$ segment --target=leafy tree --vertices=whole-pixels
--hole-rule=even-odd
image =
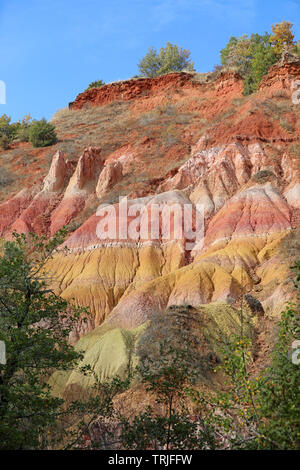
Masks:
[[[104,84],[106,83],[101,80],[97,80],[92,82],[91,82],[88,87],[87,89],[96,88],[106,85]]]
[[[266,33],[263,35],[253,34],[249,37],[245,35],[239,38],[231,37],[225,48],[221,50],[221,62],[223,66],[235,68],[240,75],[244,78],[244,94],[250,94],[257,90],[262,77],[268,72],[268,70],[278,59],[271,44],[270,35]]]
[[[249,72],[249,68],[250,50],[251,42],[250,38],[246,35],[239,38],[231,37],[225,48],[221,50],[220,54],[221,58],[221,62],[223,66],[235,68],[241,76],[245,76]]]
[[[193,64],[190,59],[190,51],[189,51],[167,42],[166,47],[162,47],[158,53],[153,47],[149,48],[148,52],[138,65],[141,76],[150,77],[154,77],[173,72],[179,72],[183,70],[192,71],[194,70]]]
[[[132,424],[127,420],[123,420],[122,425],[123,425],[122,432],[121,441],[124,447],[131,450],[152,449],[166,449],[164,450],[174,449],[178,450],[183,449],[197,449],[200,443],[198,439],[197,430],[197,424],[191,421],[187,413],[174,411],[169,415],[161,416],[153,411],[153,408],[149,406],[146,411],[134,417]]]
[[[292,30],[293,24],[288,21],[281,21],[283,22],[273,25],[272,26],[272,30],[273,34],[270,38],[271,43],[274,47],[274,51],[277,56],[280,56],[284,51],[292,48],[294,44],[294,35]]]
[[[11,118],[5,114],[3,114],[0,118],[0,143],[1,147],[5,150],[9,148],[11,142],[13,137],[13,128],[11,122]]]
[[[249,71],[245,79],[244,90],[244,94],[250,94],[256,91],[262,78],[268,71],[271,66],[276,63],[277,59],[273,49],[270,45],[270,37],[268,33],[265,33],[265,35],[261,36],[257,34],[253,34],[251,37],[250,52],[250,56]]]
[[[300,41],[297,41],[295,45],[294,51],[293,51],[295,55],[299,57],[300,55]]]
[[[66,370],[73,367],[81,356],[68,343],[69,333],[83,313],[82,309],[76,308],[63,299],[57,296],[48,288],[44,271],[45,264],[56,248],[64,239],[65,231],[61,231],[49,241],[31,234],[27,236],[15,234],[13,242],[5,242],[0,260],[0,339],[5,342],[7,354],[6,365],[0,365],[0,449],[28,449],[43,448],[47,446],[47,438],[51,429],[55,428],[63,400],[52,396],[47,380],[52,370]]]
[[[29,134],[29,140],[34,147],[44,147],[52,145],[56,143],[57,139],[55,131],[55,127],[53,124],[49,123],[44,118],[39,121],[35,121],[30,125]]]
[[[291,355],[291,348],[294,341],[299,340],[300,336],[300,261],[293,268],[297,273],[295,285],[298,290],[298,304],[289,304],[282,314],[281,319],[279,323],[278,338],[271,356],[271,361],[270,366],[263,371],[258,380],[259,380],[257,399],[259,412],[258,436],[255,442],[256,447],[260,449],[300,449],[300,397],[299,393],[300,381],[300,365],[293,362]]]
[[[0,145],[3,150],[6,150],[10,148],[10,141],[9,137],[5,134],[0,135]]]
[[[24,116],[20,122],[18,123],[19,125],[16,132],[16,137],[22,142],[28,142],[29,140],[30,127],[32,123],[32,119],[30,115],[29,114],[25,116]]]
[[[153,315],[148,328],[140,340],[137,350],[140,361],[138,369],[139,377],[147,392],[154,396],[157,407],[163,410],[160,414],[150,406],[131,421],[123,417],[122,423],[123,427],[121,439],[124,447],[130,449],[184,449],[203,448],[213,441],[213,436],[207,434],[207,428],[199,432],[197,423],[191,420],[186,406],[187,392],[187,387],[195,382],[203,368],[203,359],[199,353],[199,340],[196,333],[197,319],[183,311],[168,311],[163,314]]]
[[[11,118],[4,113],[0,118],[0,142],[1,146],[5,149],[9,148],[9,144],[16,138],[20,139],[22,141],[29,141],[29,131],[31,123],[31,119],[30,115],[24,116],[22,120],[11,124]]]
[[[157,76],[161,74],[159,73],[160,69],[160,65],[158,55],[156,50],[152,47],[150,47],[147,54],[144,57],[139,63],[138,65],[141,76],[149,77],[152,78]]]
[[[0,116],[0,135],[7,135],[7,137],[10,137],[11,133],[10,125],[11,121],[11,117],[10,117],[5,114],[4,114]]]
[[[101,382],[90,366],[86,366],[79,369],[80,373],[84,375],[94,375],[95,383],[85,393],[85,399],[76,400],[71,402],[70,405],[60,418],[60,425],[63,445],[59,446],[64,450],[86,448],[85,438],[88,438],[90,449],[96,449],[107,450],[112,448],[117,444],[119,447],[120,442],[116,432],[108,423],[118,420],[119,416],[114,408],[113,400],[115,396],[123,392],[129,388],[131,378],[129,374],[124,380],[117,376],[112,379]],[[102,431],[93,432],[95,428]]]
[[[278,336],[270,360],[269,366],[265,367],[256,376],[252,376],[250,367],[252,362],[251,341],[242,334],[234,336],[231,340],[223,349],[222,365],[218,368],[224,371],[228,380],[226,390],[215,394],[210,394],[206,392],[193,391],[192,395],[198,406],[198,412],[219,442],[223,443],[223,447],[234,449],[259,449],[286,450],[299,449],[300,421],[300,399],[299,395],[300,377],[300,366],[292,362],[290,351],[292,343],[300,337],[300,304],[290,304],[284,311],[278,326]],[[296,283],[299,300],[300,262],[294,268],[298,271]]]

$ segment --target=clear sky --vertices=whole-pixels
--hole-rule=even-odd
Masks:
[[[109,82],[130,77],[138,73],[137,64],[151,45],[158,49],[169,41],[190,50],[197,71],[203,72],[210,71],[219,60],[219,52],[225,45],[231,35],[239,36],[245,34],[270,32],[271,25],[284,19],[293,22],[296,38],[300,40],[300,0],[284,1],[280,0],[61,0],[0,0],[0,79],[6,83],[7,92],[6,105],[0,104],[0,114],[6,113],[16,121],[28,113],[35,118],[45,117],[49,119],[56,110],[65,106],[87,87],[90,82],[99,79]]]

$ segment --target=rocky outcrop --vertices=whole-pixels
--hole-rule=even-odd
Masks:
[[[288,188],[285,192],[285,197],[289,205],[295,208],[300,209],[300,181],[298,182],[293,182]]]
[[[78,367],[70,372],[56,371],[50,379],[50,383],[56,395],[63,394],[65,398],[74,398],[74,388],[81,391],[94,385],[95,381],[94,375],[80,373],[80,369],[90,365],[102,382],[106,381],[117,375],[122,378],[126,378],[130,357],[133,368],[139,363],[139,358],[135,351],[131,356],[129,345],[131,345],[131,353],[137,345],[146,328],[145,323],[134,329],[125,329],[106,324],[96,328],[79,340],[75,347],[83,356]],[[239,334],[241,326],[239,310],[224,303],[215,303],[211,305],[199,305],[196,309],[192,309],[187,306],[172,306],[164,313],[174,315],[185,315],[190,321],[195,316],[202,319],[194,327],[200,340],[202,354],[207,358],[206,367],[206,380],[212,380],[213,376],[210,372],[211,366],[216,360],[218,348],[218,331],[222,329],[222,337],[228,339],[230,334]],[[129,407],[134,401],[135,405],[134,412],[143,411],[144,390],[138,399],[132,400],[132,396],[125,398],[124,394],[120,395],[119,410],[126,400]],[[249,311],[245,309],[243,326],[245,335],[251,337],[253,333],[253,320]],[[199,327],[205,322],[205,330]],[[148,347],[153,354],[151,343]],[[101,421],[103,427],[103,417]]]
[[[214,216],[209,218],[204,238],[190,250],[186,250],[186,240],[174,238],[174,234],[182,222],[180,218],[172,218],[170,240],[162,239],[163,220],[160,220],[159,235],[157,239],[142,237],[140,231],[136,239],[130,239],[127,234],[121,237],[122,213],[119,204],[103,207],[103,213],[93,216],[74,232],[64,245],[69,251],[69,255],[58,254],[49,265],[63,281],[59,283],[59,292],[67,298],[75,298],[79,303],[90,304],[95,326],[101,324],[106,317],[109,324],[130,328],[140,326],[154,311],[161,311],[169,305],[189,304],[193,306],[218,301],[234,302],[243,292],[250,292],[259,283],[269,283],[273,266],[270,261],[282,239],[292,228],[291,220],[292,209],[274,183],[268,183],[249,185],[232,196]],[[166,206],[192,204],[186,194],[179,189],[136,200],[128,200],[129,211],[134,208],[133,218],[128,218],[126,230],[135,219],[135,227],[141,227],[155,203],[162,208]],[[110,238],[105,232],[110,225],[116,228],[115,238]],[[287,267],[282,272],[278,271],[281,276],[286,275]],[[105,224],[98,223],[106,217]],[[141,207],[140,213],[135,212]]]
[[[180,167],[177,173],[173,177],[168,179],[160,185],[160,190],[175,189],[188,189],[190,193],[190,198],[193,203],[203,205],[206,216],[210,217],[220,209],[228,199],[253,178],[261,171],[267,171],[276,177],[281,178],[285,171],[282,166],[268,157],[259,143],[243,145],[236,142],[228,145],[224,145],[203,149],[203,145],[205,141],[205,135],[192,150],[192,157]],[[287,174],[287,181],[289,177]]]
[[[205,247],[207,247],[224,240],[228,241],[236,238],[259,237],[267,237],[273,234],[280,233],[291,229],[291,211],[287,203],[281,196],[274,186],[267,182],[264,186],[258,185],[252,186],[237,194],[229,200],[225,206],[213,217],[207,228],[205,239]]]
[[[26,188],[20,191],[17,195],[0,205],[0,236],[6,235],[10,227],[15,220],[18,219],[23,212],[30,204],[33,199],[40,190],[42,188],[38,185],[33,186],[35,187],[30,188]]]
[[[172,305],[190,304],[194,307],[220,302],[232,305],[244,295],[250,295],[260,301],[266,315],[275,314],[287,297],[285,283],[290,263],[280,253],[281,241],[300,224],[300,177],[298,155],[300,131],[295,110],[290,108],[289,88],[293,80],[300,77],[299,63],[283,61],[270,69],[257,94],[250,97],[242,96],[243,82],[236,74],[228,72],[206,78],[186,73],[175,73],[153,79],[133,79],[88,90],[77,97],[66,117],[69,143],[71,127],[76,133],[84,132],[98,147],[89,147],[75,156],[71,147],[74,170],[62,154],[57,154],[47,176],[41,184],[20,193],[0,207],[0,227],[5,236],[14,227],[21,231],[33,230],[38,233],[53,234],[64,225],[74,222],[72,232],[63,246],[48,263],[48,268],[53,274],[55,290],[64,297],[90,307],[91,313],[88,322],[79,326],[73,340],[102,325],[118,328],[138,328],[156,311],[162,311]],[[190,236],[183,230],[182,211],[185,206],[191,207]],[[126,221],[119,196],[127,196],[128,212]],[[157,213],[155,232],[149,221],[156,209]],[[100,134],[104,135],[102,149],[98,144]],[[90,110],[86,104],[103,108]],[[195,224],[200,213],[202,225]],[[122,119],[117,113],[123,109]],[[87,122],[79,122],[83,115]]]
[[[69,180],[72,169],[70,162],[65,160],[65,155],[62,151],[58,151],[53,157],[51,166],[48,174],[44,181],[43,192],[48,193],[62,192],[66,187],[68,180]]]
[[[88,89],[76,97],[75,101],[69,104],[69,108],[73,110],[81,109],[87,104],[93,106],[99,106],[107,104],[114,101],[129,101],[140,97],[146,94],[155,94],[163,91],[165,93],[177,91],[181,89],[198,88],[206,87],[207,81],[201,82],[197,80],[196,76],[192,73],[180,72],[176,72],[154,78],[140,78],[117,82],[105,85],[98,88],[94,88]],[[236,87],[236,83],[242,90],[242,79],[236,72],[222,72],[210,86],[214,88],[214,92],[218,95],[222,96],[232,92]]]
[[[123,172],[123,168],[121,162],[117,160],[118,161],[108,162],[103,169],[100,174],[96,189],[96,193],[98,198],[100,198],[104,195],[117,183],[122,180]]]
[[[81,109],[87,102],[93,106],[97,106],[109,103],[110,102],[120,100],[131,100],[138,97],[143,93],[148,92],[155,93],[155,90],[163,88],[174,89],[180,88],[191,82],[192,74],[182,72],[180,73],[172,73],[165,76],[159,77],[153,79],[145,78],[133,79],[124,81],[116,82],[96,88],[89,89],[77,96],[75,101],[69,104],[70,109]]]
[[[275,92],[279,90],[285,91],[290,95],[293,91],[292,87],[294,80],[299,79],[300,73],[300,62],[299,58],[286,52],[282,55],[281,60],[270,68],[268,74],[263,77],[259,87],[259,91],[270,92]]]
[[[71,167],[68,161],[65,160],[65,156],[63,152],[59,151],[53,157],[49,172],[41,186],[20,193],[12,199],[0,207],[0,214],[7,213],[6,220],[2,227],[2,231],[15,231],[26,233],[31,232],[35,232],[39,234],[48,233],[49,225],[49,220],[51,213],[55,208],[59,202],[60,198],[64,191],[69,180],[71,172]]]
[[[89,196],[94,195],[99,174],[103,166],[103,161],[101,157],[101,149],[90,147],[85,149],[82,155],[79,159],[76,169],[70,180],[65,192],[62,200],[56,209],[51,213],[51,226],[50,231],[52,235],[65,225],[69,224],[69,222],[83,210],[86,205]]]

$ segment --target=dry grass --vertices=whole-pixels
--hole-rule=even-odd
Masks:
[[[68,117],[72,112],[73,111],[68,108],[70,107],[63,107],[65,108],[58,109],[51,118],[50,121],[51,122],[54,124],[58,121],[68,118]]]
[[[276,176],[274,174],[271,170],[266,169],[264,170],[258,171],[258,172],[254,174],[253,179],[257,182],[261,184],[263,184]]]
[[[295,126],[290,122],[287,119],[281,118],[280,117],[279,122],[280,124],[282,128],[283,128],[288,132],[291,134],[293,134],[295,131]]]
[[[1,168],[0,179],[0,189],[2,189],[10,185],[14,182],[14,177],[12,173],[4,168]]]
[[[115,186],[104,198],[102,202],[117,202],[119,195],[125,195],[132,191],[145,192],[149,191],[149,184],[153,179],[164,176],[169,170],[169,166],[178,166],[178,163],[164,158],[167,152],[175,152],[175,159],[178,160],[178,152],[185,156],[186,160],[189,156],[189,146],[182,137],[186,128],[194,118],[199,119],[196,113],[180,111],[178,103],[174,103],[172,95],[167,95],[162,103],[153,110],[145,112],[132,112],[132,103],[120,101],[97,107],[87,106],[79,110],[61,110],[52,118],[59,138],[58,148],[64,151],[69,159],[76,162],[85,147],[90,145],[101,147],[104,159],[118,149],[129,144],[137,154],[142,153],[142,161],[133,161],[120,183]],[[75,227],[81,221],[74,220]]]
[[[96,146],[101,147],[103,156],[107,156],[118,148],[126,143],[128,132],[133,123],[128,109],[130,104],[123,102],[115,102],[110,104],[99,107],[94,107],[86,106],[80,110],[64,110],[60,111],[54,120],[57,134],[60,142],[58,147],[66,152],[68,156],[71,154],[71,158],[78,158],[85,147],[92,146]]]
[[[272,117],[274,119],[280,119],[281,116],[285,113],[287,113],[291,111],[291,104],[289,100],[273,100],[268,98],[260,103],[260,106],[265,115]]]
[[[276,90],[272,92],[271,97],[271,98],[276,99],[290,99],[289,93],[285,90]]]
[[[280,249],[281,254],[286,258],[284,259],[289,259],[290,264],[293,265],[295,262],[300,260],[300,227],[299,227],[289,233],[283,240],[281,244]]]
[[[289,153],[293,156],[300,158],[300,144],[298,143],[292,143],[289,147]]]

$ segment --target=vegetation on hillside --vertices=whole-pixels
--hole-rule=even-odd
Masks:
[[[285,309],[277,326],[277,337],[270,356],[268,365],[255,374],[252,370],[251,366],[253,362],[252,356],[253,346],[249,338],[245,336],[242,329],[240,335],[234,335],[229,343],[222,347],[222,363],[218,368],[224,374],[226,379],[224,391],[219,392],[214,395],[200,392],[193,393],[194,400],[198,407],[198,411],[205,421],[212,426],[223,444],[221,448],[238,449],[275,450],[286,450],[299,449],[300,423],[300,404],[299,387],[300,383],[299,350],[294,347],[300,335],[300,262],[293,266],[297,273],[295,285],[298,291],[298,304],[291,303]]]
[[[86,429],[86,418],[95,419],[98,415],[107,416],[111,415],[111,401],[114,395],[124,390],[128,383],[117,378],[108,383],[100,383],[96,380],[85,400],[68,402],[54,395],[48,380],[53,372],[67,371],[74,368],[83,355],[69,344],[69,335],[79,322],[87,321],[88,309],[78,307],[56,295],[49,286],[51,279],[44,271],[45,265],[65,238],[66,230],[62,229],[51,240],[31,234],[27,235],[14,233],[14,240],[1,244],[0,271],[0,340],[6,344],[6,364],[0,364],[0,450],[47,449],[57,447],[76,447]],[[81,373],[86,375],[92,372],[87,366]]]
[[[54,371],[67,371],[75,366],[82,355],[67,342],[70,332],[79,320],[83,321],[88,312],[69,303],[54,294],[48,284],[50,280],[44,270],[46,262],[63,239],[66,231],[62,231],[49,241],[34,235],[15,235],[15,241],[4,243],[1,249],[0,268],[0,340],[5,342],[7,354],[6,364],[0,364],[0,449],[85,448],[85,436],[89,436],[89,446],[93,448],[162,449],[299,449],[300,405],[299,388],[300,380],[299,353],[292,347],[300,334],[300,304],[290,304],[285,310],[278,325],[277,339],[268,365],[257,373],[253,372],[253,345],[247,331],[243,309],[240,310],[240,334],[219,338],[217,357],[206,353],[202,336],[199,332],[203,331],[202,318],[185,307],[153,316],[133,352],[134,342],[128,347],[139,359],[139,365],[135,370],[129,360],[126,379],[116,378],[100,383],[90,365],[80,369],[80,373],[94,375],[94,384],[80,401],[67,401],[54,395],[48,379]],[[127,390],[129,386],[141,387],[154,399],[153,406],[147,406],[132,417],[120,413],[114,405],[114,398]],[[206,376],[219,369],[222,388],[212,393],[206,386]],[[299,261],[294,267],[299,301],[300,267]],[[91,439],[91,430],[95,424],[103,430]],[[112,432],[112,424],[116,422],[118,431]]]
[[[14,240],[0,245],[0,340],[6,342],[7,364],[0,364],[0,449],[82,448],[88,445],[93,448],[164,449],[299,449],[300,423],[300,400],[299,396],[300,374],[297,353],[293,345],[300,335],[300,302],[287,305],[277,326],[277,338],[267,367],[254,371],[253,351],[256,343],[246,333],[243,305],[240,310],[240,333],[216,339],[218,354],[206,354],[199,331],[202,327],[200,320],[186,309],[153,315],[133,352],[131,343],[129,350],[139,358],[139,366],[133,370],[131,360],[125,378],[116,377],[110,381],[101,382],[93,369],[88,366],[78,372],[93,375],[95,383],[81,400],[70,402],[65,398],[55,396],[48,380],[54,372],[75,370],[82,356],[68,341],[72,328],[89,313],[54,294],[50,287],[52,280],[45,270],[47,261],[64,239],[65,230],[49,240],[32,235],[16,235]],[[261,78],[286,49],[300,56],[299,42],[295,46],[291,23],[284,22],[272,27],[273,34],[254,35],[231,39],[221,53],[223,67],[234,68],[245,78],[245,95],[258,89]],[[190,115],[179,114],[176,105],[166,101],[161,106],[142,115],[137,126],[129,110],[122,122],[114,118],[125,103],[118,103],[116,109],[107,104],[113,125],[102,110],[93,110],[102,127],[103,151],[110,154],[113,145],[120,146],[128,132],[130,118],[138,129],[137,143],[158,133],[163,143],[171,146],[180,141],[180,125],[190,120]],[[29,115],[20,122],[13,124],[8,116],[2,115],[0,119],[0,144],[7,150],[13,140],[30,141],[36,148],[56,143],[55,127],[44,119],[34,122]],[[158,54],[152,49],[143,64],[145,76],[156,76],[179,69],[193,69],[189,53],[167,42],[167,46]],[[153,403],[140,411],[133,410],[134,416],[122,414],[113,401],[130,388],[141,388]],[[272,103],[269,99],[259,104],[261,110],[275,118],[277,110],[289,108],[286,102]],[[216,374],[222,386],[212,393],[204,379],[207,373]],[[254,175],[254,181],[263,182],[273,174],[270,170],[261,170]],[[293,268],[296,273],[295,286],[300,296],[300,261]],[[11,176],[1,169],[0,185],[9,184]],[[110,132],[118,132],[118,142],[114,144],[104,125],[109,125]],[[159,155],[155,145],[163,149],[159,142],[146,151]],[[113,432],[109,426],[115,421],[118,425],[118,433]],[[102,433],[92,434],[93,425],[100,427]],[[90,84],[89,88],[104,85],[101,80]],[[82,110],[87,115],[92,116],[92,110]],[[73,129],[73,122],[70,117],[69,129]],[[286,96],[277,95],[278,101]],[[91,139],[86,131],[85,138]]]
[[[251,36],[245,35],[241,37],[231,37],[225,48],[221,50],[221,64],[226,68],[234,68],[244,79],[244,94],[248,95],[256,91],[263,76],[267,73],[269,68],[278,61],[282,53],[287,51],[298,55],[299,44],[295,45],[294,40],[294,35],[292,30],[293,26],[290,22],[283,21],[283,22],[272,26],[273,35],[267,32],[263,35],[253,34]]]
[[[141,60],[138,65],[141,76],[148,77],[154,77],[166,74],[171,72],[190,71],[194,71],[193,63],[190,58],[190,51],[176,45],[167,42],[166,46],[161,48],[159,53],[152,47],[149,48],[148,52]]]
[[[200,440],[207,444],[205,430],[201,436],[197,435],[197,427],[190,419],[188,409],[186,405],[186,395],[185,388],[187,384],[194,382],[205,367],[204,360],[199,351],[199,338],[197,334],[200,320],[183,309],[178,312],[169,311],[163,314],[153,315],[147,329],[138,342],[137,354],[140,359],[140,364],[135,371],[138,379],[145,386],[146,392],[154,397],[156,408],[149,406],[132,420],[123,417],[122,422],[123,426],[121,438],[122,445],[128,449],[188,449],[199,448]]]
[[[245,80],[244,94],[249,95],[257,90],[262,77],[267,73],[269,68],[278,61],[283,52],[287,51],[296,55],[300,55],[300,43],[294,43],[293,24],[288,21],[283,21],[272,26],[272,33],[266,32],[262,35],[255,33],[250,36],[246,35],[239,37],[232,36],[227,44],[220,52],[221,66],[216,66],[217,71],[224,69],[235,69]],[[140,77],[148,77],[152,78],[173,72],[187,71],[194,72],[194,65],[190,58],[190,51],[168,41],[165,47],[161,47],[158,53],[154,47],[150,47],[148,51],[138,64]],[[101,79],[90,84],[88,88],[100,87],[105,84]]]
[[[140,344],[141,365],[138,369],[141,381],[146,387],[146,392],[154,395],[157,406],[156,412],[151,406],[136,415],[132,421],[124,420],[122,443],[127,449],[179,449],[184,448],[195,449],[227,449],[278,450],[299,449],[300,423],[300,404],[299,387],[300,383],[299,352],[294,346],[300,335],[300,303],[287,305],[278,324],[277,338],[267,366],[262,368],[257,374],[253,372],[253,344],[251,338],[247,335],[243,307],[240,311],[241,325],[240,333],[233,335],[228,339],[219,337],[219,353],[220,363],[214,370],[222,380],[224,386],[212,393],[205,386],[205,370],[209,370],[208,358],[203,356],[194,361],[198,336],[193,336],[190,317],[187,323],[182,316],[166,317],[156,323],[156,316],[151,322]],[[300,262],[293,267],[297,272],[295,285],[298,290],[298,298],[300,302]],[[146,355],[146,344],[153,344],[152,330],[155,334],[156,355],[149,349]],[[187,406],[189,398],[194,403],[194,410],[192,415]],[[197,380],[203,384],[197,387]]]
[[[215,66],[215,72],[219,73],[223,70],[236,70],[244,80],[244,94],[249,95],[257,90],[263,76],[268,72],[269,68],[279,60],[283,52],[288,52],[300,57],[300,41],[296,42],[293,31],[293,24],[287,21],[272,25],[272,33],[266,32],[262,35],[256,33],[239,37],[232,36],[220,53],[221,65]],[[0,146],[5,150],[9,149],[12,141],[17,140],[24,142],[30,141],[34,147],[44,147],[57,143],[54,125],[43,119],[39,121],[31,119],[29,114],[21,120],[12,124],[10,117],[4,114],[0,118]],[[187,71],[194,72],[194,65],[190,57],[190,51],[169,42],[162,48],[158,52],[151,46],[147,53],[140,61],[138,65],[140,73],[137,77],[155,77],[173,72]],[[90,83],[87,89],[102,87],[106,83],[100,79]]]
[[[253,33],[250,38],[246,35],[239,38],[231,37],[225,48],[221,50],[221,62],[223,66],[236,69],[239,74],[244,78],[244,93],[249,94],[256,91],[263,75],[265,75],[268,71],[269,67],[276,63],[278,59],[270,42],[270,35],[266,33],[262,36]]]
[[[29,141],[32,143],[33,147],[46,147],[55,144],[57,141],[55,130],[55,126],[53,124],[49,123],[44,118],[39,121],[33,121],[29,129]]]
[[[33,235],[28,236],[15,234],[15,240],[4,244],[3,255],[0,259],[0,339],[5,342],[7,356],[5,365],[0,365],[0,449],[22,449],[43,447],[43,441],[50,429],[55,425],[62,400],[52,396],[46,381],[52,369],[64,370],[74,365],[80,356],[68,343],[68,335],[78,320],[81,310],[69,305],[65,300],[56,296],[47,286],[43,270],[46,261],[51,257],[54,250],[63,239],[64,232],[60,232],[50,242]]]
[[[274,52],[279,58],[284,51],[288,51],[293,52],[295,44],[294,41],[294,35],[292,30],[293,26],[289,21],[281,21],[283,22],[273,25],[272,26],[272,34],[270,38],[271,43],[274,48]]]
[[[15,123],[11,123],[11,118],[4,113],[0,118],[0,146],[5,150],[9,148],[10,144],[14,139],[18,139],[26,141],[30,140],[29,139],[28,130],[30,123],[31,119],[30,115],[25,116],[22,120]]]
[[[0,118],[0,146],[5,150],[9,149],[12,142],[17,141],[26,142],[30,141],[34,147],[45,147],[53,144],[57,142],[57,138],[55,132],[55,128],[52,124],[47,122],[44,118],[39,121],[37,120],[32,120],[31,116],[27,115],[17,122],[13,123],[11,122],[11,118],[4,113]]]
[[[94,88],[98,88],[104,85],[106,85],[104,84],[106,83],[101,80],[97,80],[92,82],[91,82],[87,88],[88,89]]]

